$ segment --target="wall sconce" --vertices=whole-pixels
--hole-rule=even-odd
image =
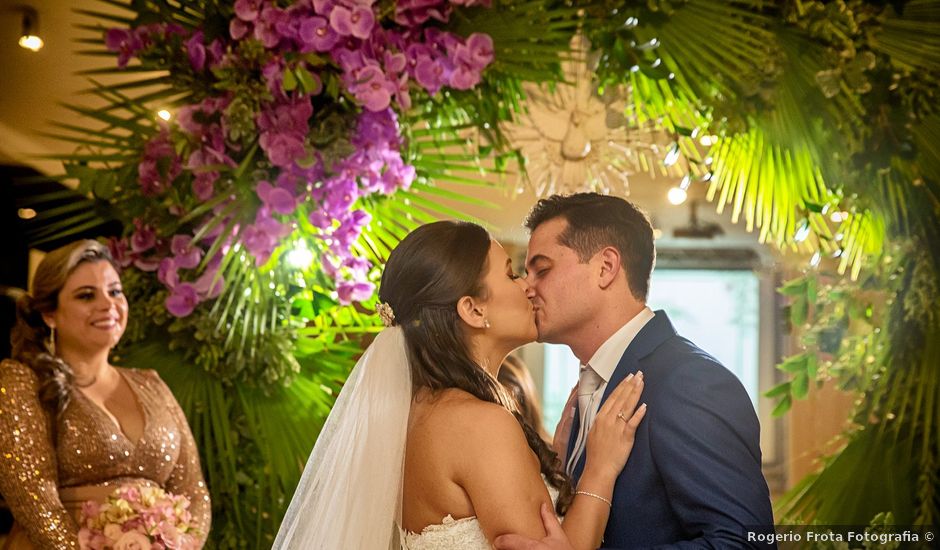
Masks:
[[[38,13],[34,8],[27,6],[22,6],[18,9],[22,12],[22,31],[18,42],[20,46],[37,53],[45,44],[38,34]]]

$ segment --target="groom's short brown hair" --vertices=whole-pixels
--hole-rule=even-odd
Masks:
[[[569,195],[554,195],[538,201],[526,218],[525,225],[532,233],[542,223],[560,217],[566,220],[568,225],[559,238],[559,243],[577,252],[580,262],[586,262],[605,246],[612,246],[620,252],[622,265],[632,294],[639,300],[645,302],[648,294],[650,277],[655,261],[655,251],[652,226],[647,215],[632,203],[622,198],[594,193],[578,193]]]

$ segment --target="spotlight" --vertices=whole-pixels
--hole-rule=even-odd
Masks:
[[[288,264],[297,269],[304,269],[309,267],[314,258],[313,252],[308,249],[305,242],[300,241],[287,253],[286,260]]]
[[[22,12],[22,28],[21,35],[18,41],[20,46],[33,52],[37,52],[44,46],[44,42],[38,34],[38,12],[32,7],[25,6],[20,8]]]
[[[34,209],[30,208],[20,208],[17,212],[18,217],[24,220],[29,220],[36,217],[37,213]]]
[[[170,112],[166,109],[162,109],[157,112],[157,116],[161,119],[165,121],[169,121],[170,120],[172,116]]]
[[[674,187],[669,190],[667,194],[667,198],[670,203],[674,205],[679,205],[685,202],[687,198],[687,192],[680,187]]]

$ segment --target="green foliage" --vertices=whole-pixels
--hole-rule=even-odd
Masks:
[[[327,245],[306,218],[314,204],[300,204],[295,229],[261,266],[237,244],[259,205],[254,185],[267,176],[269,166],[259,147],[256,114],[271,95],[261,70],[274,55],[254,39],[238,42],[239,65],[223,65],[201,75],[191,69],[183,34],[168,34],[147,47],[126,69],[110,66],[90,71],[90,93],[103,102],[103,107],[67,106],[85,119],[83,124],[57,124],[54,136],[76,146],[75,153],[57,157],[67,168],[61,179],[75,181],[80,192],[109,205],[131,234],[131,223],[138,218],[154,224],[158,235],[187,234],[210,243],[197,272],[222,257],[214,282],[225,284],[220,294],[180,319],[166,313],[167,289],[150,273],[131,267],[122,275],[131,306],[130,322],[119,356],[127,366],[157,369],[170,385],[187,415],[199,447],[213,501],[214,520],[209,543],[212,548],[262,548],[270,545],[318,431],[364,342],[382,327],[373,312],[375,299],[350,307],[339,304],[332,279],[325,274],[322,261]],[[402,158],[416,169],[417,179],[409,190],[389,196],[364,196],[355,205],[373,218],[353,247],[355,255],[381,267],[391,250],[414,226],[443,217],[464,218],[460,204],[490,205],[438,187],[439,183],[482,186],[484,173],[504,173],[515,156],[498,130],[522,106],[522,80],[553,82],[578,24],[577,12],[536,0],[527,2],[498,1],[493,9],[458,10],[449,25],[456,34],[491,33],[497,58],[479,87],[466,91],[447,90],[432,98],[417,90],[412,96],[415,109],[399,117],[404,140]],[[236,145],[235,165],[206,166],[221,174],[215,187],[226,191],[204,202],[191,191],[195,174],[186,170],[175,177],[165,195],[149,200],[140,198],[137,167],[146,144],[163,131],[176,154],[184,156],[202,145],[170,123],[168,130],[152,116],[157,109],[191,105],[223,91],[233,98],[224,108],[226,138]],[[232,3],[209,0],[100,0],[111,11],[81,10],[93,23],[82,26],[89,34],[80,40],[89,55],[108,57],[103,39],[106,28],[174,22],[187,29],[200,27],[208,42],[230,30],[214,24],[232,17]],[[353,100],[329,102],[316,95],[308,146],[328,159],[343,157],[353,151],[347,137]],[[285,55],[283,88],[310,93],[319,87],[309,67],[336,69],[333,60],[322,54]],[[79,230],[102,217],[84,206],[47,231]],[[330,97],[340,97],[344,88],[332,72],[324,69],[322,85]],[[304,267],[289,259],[292,250],[306,250],[314,260]],[[172,166],[162,161],[156,165],[160,176],[169,177]],[[367,276],[376,282],[381,272],[376,267]]]
[[[827,462],[819,475],[802,482],[780,506],[792,522],[866,523],[879,512],[890,510],[897,521],[937,521],[938,421],[937,332],[940,250],[933,243],[940,242],[940,122],[936,113],[940,34],[940,1],[920,0],[906,2],[824,1],[774,2],[675,0],[634,3],[597,2],[584,5],[592,24],[584,27],[593,44],[603,50],[597,76],[602,86],[630,85],[638,120],[655,122],[668,131],[689,128],[676,139],[688,150],[696,149],[695,135],[717,135],[694,169],[709,184],[708,197],[759,234],[761,241],[814,256],[822,271],[787,284],[781,291],[789,298],[792,327],[801,332],[801,350],[780,365],[785,381],[767,394],[778,399],[776,414],[782,414],[816,384],[832,379],[842,388],[862,394],[845,450]],[[880,497],[879,483],[889,484],[888,499]]]
[[[940,442],[940,275],[940,120],[937,97],[940,63],[940,2],[701,0],[596,1],[496,0],[493,9],[462,9],[449,24],[456,33],[486,32],[493,37],[496,59],[480,88],[427,98],[416,92],[413,111],[401,116],[406,158],[419,175],[411,190],[357,204],[374,217],[353,250],[379,266],[409,229],[433,219],[461,215],[451,204],[462,199],[435,184],[487,185],[480,175],[507,173],[519,156],[509,149],[498,127],[525,106],[522,82],[556,83],[573,34],[580,29],[599,51],[598,88],[625,87],[631,100],[625,117],[639,125],[653,124],[669,133],[719,211],[727,208],[763,241],[797,254],[819,254],[821,271],[785,285],[793,328],[801,332],[801,350],[780,365],[786,380],[767,395],[778,398],[777,415],[826,379],[861,395],[844,451],[828,459],[820,472],[799,484],[780,505],[787,519],[825,523],[937,522]],[[339,306],[322,272],[280,269],[287,248],[303,243],[316,257],[321,251],[303,222],[265,265],[257,266],[237,250],[227,253],[222,271],[228,290],[184,320],[169,319],[162,304],[166,293],[149,277],[131,270],[125,276],[133,307],[127,359],[158,366],[178,395],[199,440],[217,511],[213,542],[219,547],[264,547],[272,535],[320,424],[363,336],[379,329],[369,302],[360,308]],[[179,71],[153,74],[136,66],[95,70],[92,92],[108,104],[100,110],[71,106],[89,125],[58,124],[56,135],[76,145],[62,177],[77,181],[82,192],[121,206],[125,222],[164,205],[128,201],[141,148],[157,131],[153,106],[189,104],[215,89],[233,91],[240,98],[226,107],[230,137],[245,144],[238,167],[218,167],[236,191],[255,176],[254,114],[266,88],[259,72],[218,69],[211,88]],[[191,28],[232,9],[230,3],[201,0],[161,2],[101,0],[126,11],[126,17],[87,12],[96,22],[82,42],[101,54],[101,31],[108,26],[172,20]],[[344,110],[336,107],[316,110],[314,148],[331,153],[344,151]],[[245,194],[201,229],[233,229],[252,209],[253,195]],[[315,85],[300,59],[288,60],[284,87],[307,91]],[[49,231],[75,231],[97,222],[98,214],[87,209],[72,212]],[[182,197],[190,212],[177,223],[189,227],[215,207]],[[173,67],[188,63],[181,44],[170,42],[159,54]],[[242,57],[262,67],[267,52],[246,40]],[[302,60],[308,67],[330,62],[313,56]],[[322,85],[335,92],[340,82],[326,77]],[[174,147],[192,147],[177,136]],[[228,30],[207,28],[207,36]]]
[[[777,505],[789,523],[858,524],[878,512],[891,511],[899,524],[930,525],[937,520],[938,500],[937,458],[940,453],[940,375],[936,366],[940,363],[940,302],[937,266],[918,240],[892,244],[879,263],[858,282],[850,282],[836,276],[811,274],[786,284],[780,291],[789,298],[791,324],[800,332],[800,341],[805,351],[785,360],[778,368],[786,374],[787,380],[764,395],[779,399],[775,415],[785,412],[794,400],[806,397],[806,383],[832,381],[838,388],[860,395],[852,416],[853,423],[841,451],[825,460],[821,470],[793,488]]]

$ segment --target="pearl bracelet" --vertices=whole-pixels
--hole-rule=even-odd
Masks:
[[[592,497],[600,500],[606,503],[610,507],[612,507],[612,504],[610,500],[604,497],[590,492],[580,490],[575,492],[576,495],[583,495]]]

